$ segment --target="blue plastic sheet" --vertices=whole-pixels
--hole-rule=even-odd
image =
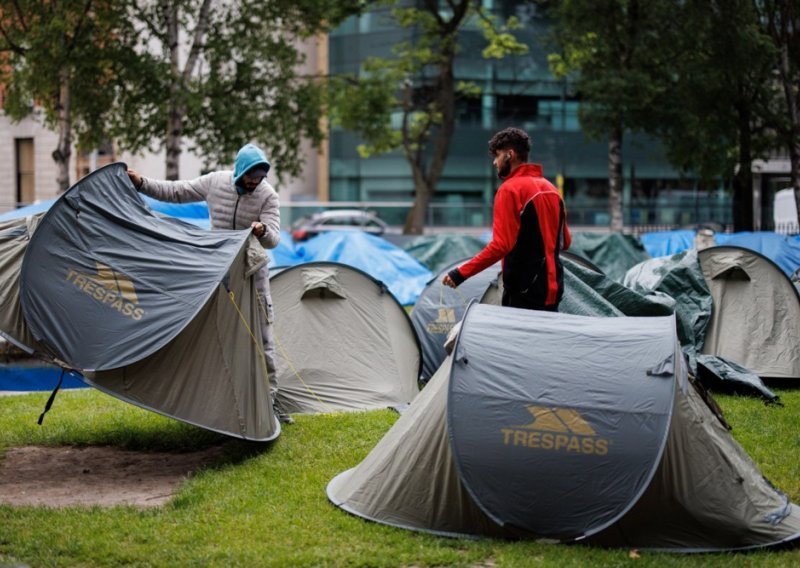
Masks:
[[[336,231],[321,234],[308,240],[301,245],[296,246],[296,253],[302,257],[302,262],[321,261],[330,261],[342,263],[358,268],[384,284],[402,305],[413,305],[432,276],[432,272],[403,250],[379,237],[359,231]]]
[[[760,253],[774,262],[790,277],[800,266],[800,239],[771,232],[741,232],[730,234],[716,234],[715,239],[717,245],[736,246],[753,250]]]
[[[673,230],[669,231],[660,231],[641,234],[640,239],[648,254],[653,258],[673,255],[684,251],[694,247],[695,231],[691,230]]]

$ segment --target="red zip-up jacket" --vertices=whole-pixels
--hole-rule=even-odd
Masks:
[[[524,295],[543,306],[557,305],[563,293],[563,269],[559,256],[560,251],[570,247],[571,235],[566,224],[564,203],[555,187],[543,177],[542,169],[539,164],[526,163],[517,167],[505,180],[497,191],[494,202],[492,241],[469,261],[452,271],[451,276],[457,284],[502,260],[503,278],[504,287],[512,293]]]

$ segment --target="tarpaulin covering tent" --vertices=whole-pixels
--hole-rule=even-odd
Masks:
[[[689,383],[675,332],[674,318],[594,318],[474,304],[467,312],[452,359],[448,358],[420,395],[361,464],[336,476],[327,486],[328,499],[346,511],[376,522],[449,536],[485,536],[582,541],[598,545],[688,551],[734,550],[773,545],[800,538],[800,510],[761,476],[757,468]]]
[[[434,234],[418,236],[403,246],[405,251],[434,272],[439,272],[446,267],[451,266],[454,262],[471,258],[485,247],[486,243],[474,236],[449,233]]]
[[[210,228],[208,208],[206,202],[178,203],[163,202],[140,194],[146,205],[153,211],[159,215],[181,219],[186,222],[204,228]],[[45,212],[56,202],[55,198],[22,207],[0,214],[0,222],[34,215]]]
[[[630,269],[622,282],[631,289],[643,294],[661,293],[675,300],[675,312],[678,324],[678,335],[684,350],[689,355],[691,368],[706,385],[717,389],[721,387],[736,390],[740,392],[756,391],[769,400],[777,399],[775,393],[768,389],[756,373],[743,367],[722,352],[718,354],[705,348],[707,335],[713,312],[722,319],[722,311],[730,309],[722,305],[717,306],[711,291],[712,283],[701,267],[701,260],[715,255],[694,249],[690,249],[674,255],[647,260]],[[749,349],[761,349],[762,340],[754,335]],[[746,322],[736,322],[735,327],[739,329],[747,327]],[[751,306],[756,302],[756,295],[746,299]],[[777,313],[771,313],[767,318],[781,318]],[[784,328],[787,324],[778,322],[779,328]],[[729,316],[734,316],[734,312],[730,312]],[[735,334],[740,332],[731,330]]]
[[[315,262],[284,269],[270,279],[271,294],[276,315],[274,329],[279,404],[285,412],[310,413],[395,407],[408,404],[418,393],[418,379],[421,363],[419,344],[408,315],[384,284],[353,267],[337,263]]]
[[[687,229],[664,231],[659,231],[641,234],[639,238],[649,256],[654,258],[676,254],[695,247],[695,243],[696,231]]]
[[[700,264],[713,300],[711,318],[706,334],[702,352],[728,359],[766,378],[800,379],[800,294],[789,278],[777,265],[761,254],[750,249],[724,245],[708,248],[699,252]]]
[[[100,169],[80,180],[52,205],[31,236],[22,263],[20,281],[22,314],[31,334],[54,358],[84,374],[87,383],[113,396],[151,410],[205,428],[249,440],[271,441],[281,432],[270,402],[260,331],[254,272],[267,261],[262,248],[249,231],[206,231],[178,220],[156,216],[144,203],[127,176],[125,164],[115,163]]]
[[[640,241],[635,235],[617,233],[574,232],[572,236],[572,241],[569,251],[591,261],[603,271],[611,279],[620,281],[629,268],[650,257]]]

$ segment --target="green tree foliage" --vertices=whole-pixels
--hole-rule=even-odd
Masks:
[[[192,141],[191,149],[203,156],[207,164],[229,163],[234,153],[247,141],[259,142],[273,162],[279,175],[299,175],[304,163],[297,155],[302,139],[308,139],[317,147],[324,135],[321,128],[324,86],[315,70],[304,75],[299,70],[305,58],[299,48],[299,42],[327,29],[361,8],[362,0],[238,0],[227,2],[176,0],[137,0],[129,3],[129,19],[135,22],[137,33],[125,39],[136,45],[139,61],[121,71],[121,88],[118,92],[115,134],[125,148],[136,151],[155,145],[166,147],[167,178],[177,180],[179,157],[188,139]]]
[[[106,136],[115,89],[114,69],[117,63],[126,61],[131,54],[113,38],[122,33],[120,27],[127,25],[119,3],[113,1],[67,0],[48,2],[33,0],[0,0],[0,62],[0,82],[6,87],[5,112],[13,119],[20,120],[31,114],[35,105],[42,110],[45,125],[59,132],[58,146],[52,154],[58,168],[57,185],[62,192],[70,186],[69,164],[74,139],[79,147],[89,149],[97,146]]]
[[[370,57],[363,64],[357,75],[333,78],[331,84],[331,116],[333,124],[358,133],[365,142],[357,148],[363,157],[400,149],[411,169],[415,190],[415,202],[406,219],[404,233],[419,234],[423,231],[427,209],[443,172],[455,126],[455,105],[460,97],[478,96],[481,90],[474,84],[454,81],[454,65],[459,49],[459,40],[466,29],[479,29],[487,41],[483,56],[487,58],[502,58],[510,53],[527,53],[527,47],[516,40],[512,32],[518,24],[514,18],[502,24],[494,15],[485,11],[481,0],[426,0],[390,10],[395,25],[408,31],[410,39],[394,45],[391,57]]]
[[[549,59],[551,70],[558,77],[570,76],[578,96],[582,102],[579,116],[584,131],[590,138],[608,140],[608,170],[610,229],[620,232],[623,227],[622,203],[623,171],[622,143],[626,133],[649,130],[658,118],[653,112],[655,102],[664,99],[668,75],[676,57],[671,40],[680,25],[671,9],[675,3],[669,0],[556,0],[538,2],[554,20],[550,39],[555,48]]]
[[[776,146],[775,130],[771,126],[777,119],[774,102],[781,86],[775,80],[775,51],[768,36],[761,31],[751,0],[694,0],[687,2],[675,2],[677,15],[682,23],[681,34],[674,40],[681,54],[671,67],[668,98],[659,103],[661,120],[656,130],[665,144],[670,161],[679,168],[692,172],[705,182],[720,178],[732,185],[734,230],[753,230],[752,161],[758,157],[766,157]]]
[[[779,119],[774,126],[788,152],[791,165],[791,184],[794,188],[796,202],[798,206],[798,218],[800,222],[800,7],[795,0],[753,0],[753,4],[757,12],[762,29],[771,39],[777,52],[777,70],[782,89],[782,107],[786,111],[778,113]]]

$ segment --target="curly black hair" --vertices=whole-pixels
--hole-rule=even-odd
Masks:
[[[490,140],[488,144],[490,157],[495,157],[497,150],[513,149],[522,161],[527,161],[531,147],[531,141],[529,135],[524,131],[518,128],[510,127],[497,132]]]

